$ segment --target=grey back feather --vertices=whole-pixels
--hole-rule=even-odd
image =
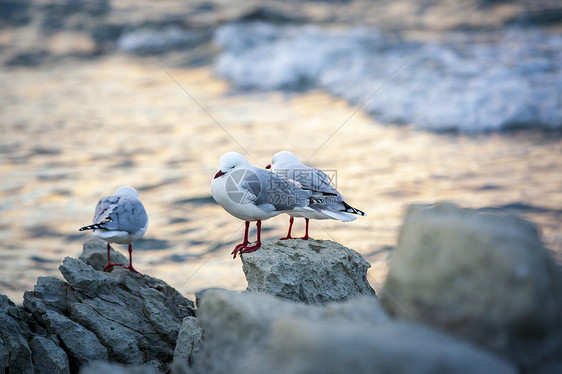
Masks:
[[[309,197],[312,196],[312,192],[304,190],[296,183],[267,170],[257,168],[252,171],[260,182],[258,183],[249,183],[244,185],[255,197],[254,204],[265,210],[278,211],[291,210],[298,207],[305,207],[309,205]]]
[[[94,218],[94,224],[100,224],[103,229],[125,231],[133,234],[145,228],[148,221],[148,217],[144,207],[138,199],[127,196],[113,196],[101,198],[96,207]]]

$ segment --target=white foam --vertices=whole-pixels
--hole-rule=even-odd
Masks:
[[[215,41],[222,50],[215,62],[216,73],[232,81],[238,88],[264,90],[296,90],[321,87],[355,105],[361,105],[406,60],[406,65],[365,105],[364,110],[380,121],[388,123],[411,124],[419,128],[433,130],[457,130],[463,132],[474,132],[494,130],[515,126],[562,128],[562,35],[546,35],[536,30],[514,28],[506,30],[497,41],[485,43],[477,42],[477,36],[468,32],[454,34],[450,41],[442,43],[420,43],[387,36],[372,28],[360,27],[343,30],[330,30],[312,26],[281,26],[260,22],[227,24],[219,28],[215,34]]]

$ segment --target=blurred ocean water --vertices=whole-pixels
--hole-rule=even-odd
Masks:
[[[215,40],[221,50],[214,67],[217,74],[233,82],[238,88],[258,90],[296,90],[322,88],[354,105],[360,105],[388,80],[392,80],[376,98],[367,102],[363,108],[378,121],[397,124],[411,124],[418,129],[471,133],[517,127],[558,129],[562,127],[562,34],[546,34],[536,29],[514,27],[506,29],[492,40],[482,40],[482,33],[459,31],[452,33],[443,41],[409,41],[395,35],[387,35],[374,28],[358,27],[343,29],[329,29],[311,25],[279,25],[262,22],[236,22],[221,27],[216,31]]]
[[[217,169],[219,157],[227,151],[245,152],[256,166],[266,166],[275,152],[288,149],[310,165],[337,173],[337,185],[348,202],[369,214],[349,224],[332,221],[311,222],[312,237],[334,240],[358,251],[372,264],[368,278],[377,291],[383,281],[407,204],[451,200],[465,207],[521,215],[537,224],[547,247],[562,264],[562,144],[560,128],[560,34],[546,6],[533,2],[431,1],[395,1],[311,2],[172,0],[75,1],[27,0],[0,4],[0,99],[0,292],[20,303],[23,291],[32,289],[38,276],[61,276],[58,267],[65,255],[77,257],[89,235],[77,229],[91,222],[96,202],[125,184],[137,188],[150,218],[146,236],[134,244],[136,268],[164,280],[188,296],[205,287],[246,288],[240,263],[229,254],[242,237],[243,223],[227,214],[210,196],[210,182]],[[263,240],[277,239],[286,233],[288,217],[278,216],[263,223]],[[542,17],[555,27],[536,28]],[[483,132],[519,125],[520,130]],[[524,17],[526,27],[508,26]],[[302,222],[295,222],[296,234],[304,229]],[[421,28],[432,35],[417,35]],[[376,92],[360,111],[358,107]],[[114,246],[125,254],[127,247]],[[369,26],[355,27],[365,21]]]

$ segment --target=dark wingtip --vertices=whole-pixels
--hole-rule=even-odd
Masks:
[[[344,206],[346,212],[349,213],[358,215],[362,216],[366,216],[366,213],[356,208],[352,207],[344,201],[342,203]]]

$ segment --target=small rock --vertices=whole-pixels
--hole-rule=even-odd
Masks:
[[[248,282],[247,292],[262,292],[286,299],[319,305],[334,301],[344,301],[352,297],[360,295],[376,295],[367,279],[367,270],[370,266],[359,253],[332,241],[310,239],[309,241],[295,240],[264,242],[258,251],[242,255],[243,270]]]
[[[69,290],[69,285],[62,280],[54,277],[39,277],[33,291],[26,291],[24,295],[24,300],[23,304],[26,310],[36,316],[44,313],[48,310],[52,310],[60,313],[64,313],[68,309],[68,305],[76,300],[72,298],[72,294]]]
[[[179,332],[174,353],[173,361],[186,363],[188,367],[193,367],[202,342],[202,330],[198,320],[194,317],[186,317],[183,322]]]
[[[85,243],[83,247],[83,252],[78,258],[87,264],[91,266],[96,270],[103,270],[107,263],[107,250],[105,249],[102,251],[100,247],[102,246],[106,246],[105,242],[97,238],[92,238]],[[110,251],[110,262],[113,263],[128,264],[128,259],[123,255],[119,252],[111,248]]]
[[[525,370],[529,370],[544,361],[562,354],[562,279],[561,272],[539,240],[536,228],[530,223],[515,216],[502,216],[461,209],[451,204],[444,203],[433,206],[411,206],[407,213],[391,263],[381,300],[392,313],[405,318],[434,325],[466,338],[477,344],[507,356]]]
[[[18,321],[19,317],[15,304],[4,295],[0,295],[0,365],[0,371],[9,374],[33,374],[33,368],[31,352],[23,331]]]
[[[96,335],[84,327],[64,316],[56,312],[50,311],[45,312],[45,321],[49,330],[57,334],[68,351],[72,359],[76,361],[79,365],[95,360],[107,361],[108,357],[108,351],[100,342]]]
[[[405,373],[430,374],[437,373],[478,374],[495,373],[516,374],[516,370],[512,365],[488,352],[464,342],[424,326],[405,322],[394,322],[376,325],[357,323],[342,322],[335,324],[325,321],[307,321],[297,318],[283,318],[275,322],[271,332],[270,346],[266,348],[258,348],[233,372],[253,374],[279,373],[286,374],[299,374],[352,373],[356,374],[385,373]]]
[[[32,351],[35,374],[69,374],[70,372],[68,358],[64,350],[54,343],[52,340],[38,336],[32,339],[29,344]]]
[[[203,331],[204,340],[195,363],[195,368],[198,372],[213,373],[231,373],[232,369],[244,361],[248,354],[254,347],[266,345],[270,338],[270,331],[275,321],[281,318],[301,318],[312,321],[323,320],[335,325],[341,322],[359,322],[374,324],[385,323],[389,319],[384,311],[378,304],[378,300],[370,296],[361,296],[344,303],[335,303],[324,306],[313,306],[280,299],[270,295],[255,293],[241,293],[226,291],[209,290],[201,302],[201,307],[198,311],[198,319]]]

